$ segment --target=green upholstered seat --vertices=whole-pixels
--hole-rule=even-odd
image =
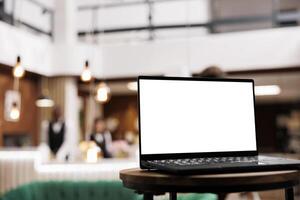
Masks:
[[[108,181],[86,182],[81,182],[59,181],[53,181],[49,182],[35,182],[21,186],[6,193],[0,200],[138,200],[142,198],[141,196],[137,195],[131,190],[127,189],[123,186],[121,182],[117,181]]]
[[[190,193],[188,194],[179,194],[177,200],[218,200],[217,195],[209,193],[200,194]]]
[[[117,181],[105,181],[87,182],[79,181],[81,182],[67,181],[50,181],[46,182],[35,182],[23,185],[19,187],[8,192],[2,196],[1,200],[139,200],[143,199],[141,195],[137,195],[131,190],[124,187],[121,182]],[[216,195],[212,194],[178,194],[178,200],[215,200],[217,199]],[[159,199],[165,199],[164,197]]]

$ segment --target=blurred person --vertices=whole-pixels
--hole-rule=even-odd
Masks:
[[[76,158],[78,148],[75,141],[77,137],[74,134],[74,129],[69,120],[69,124],[64,119],[62,110],[60,106],[55,106],[52,111],[52,116],[50,121],[45,121],[42,123],[41,142],[42,142],[41,146],[46,143],[49,148],[50,154],[50,158],[52,157],[60,161],[68,161]]]
[[[111,134],[107,129],[105,120],[101,117],[97,117],[94,121],[93,128],[93,130],[90,136],[90,140],[95,142],[101,149],[104,158],[111,158],[112,156],[112,138]]]
[[[64,120],[62,116],[61,108],[58,106],[56,106],[53,111],[52,114],[52,119],[49,123],[48,128],[48,143],[51,150],[54,155],[56,155],[58,151],[61,147],[64,141],[65,137],[66,128]]]
[[[203,71],[196,75],[196,76],[208,78],[224,78],[226,75],[226,73],[220,68],[217,66],[214,65],[210,66],[204,69]]]
[[[44,137],[46,137],[45,141],[48,145],[52,154],[55,156],[57,156],[56,155],[62,146],[65,140],[66,127],[65,122],[62,116],[61,108],[59,106],[55,106],[52,111],[52,117],[50,121],[46,122],[46,124],[44,124]]]

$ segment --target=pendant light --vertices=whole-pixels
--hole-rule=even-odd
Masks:
[[[10,119],[15,121],[19,120],[20,116],[20,110],[18,106],[17,102],[13,102],[12,105],[11,109],[9,113],[9,115]]]
[[[47,108],[48,107],[53,107],[54,105],[54,101],[49,97],[42,94],[36,101],[36,106],[39,107]]]
[[[17,78],[19,78],[23,77],[25,73],[25,69],[24,68],[21,64],[21,57],[19,56],[17,56],[17,61],[15,66],[13,70],[13,76]]]
[[[19,90],[19,78],[15,77],[14,78],[13,84],[13,88],[14,94],[19,97],[16,97],[11,103],[11,107],[9,109],[9,119],[14,122],[15,122],[19,121],[20,117],[20,111],[21,103],[20,98],[21,98]]]
[[[54,105],[54,101],[49,97],[48,84],[48,78],[45,78],[44,85],[44,89],[42,89],[42,93],[38,98],[36,101],[36,106],[42,108],[53,107]]]
[[[84,67],[84,68],[81,75],[81,80],[84,82],[89,82],[92,78],[91,72],[89,67],[89,63],[90,62],[86,61]]]
[[[100,82],[96,88],[96,95],[95,97],[96,101],[100,102],[101,103],[106,103],[110,100],[111,96],[111,92],[110,89],[107,84],[103,81],[101,82]],[[94,41],[93,41],[96,45],[97,43],[97,38],[94,33],[96,32],[97,26],[97,19],[96,12],[92,13],[96,15],[93,16],[93,29],[94,29],[92,33],[92,37]],[[104,31],[103,33],[102,37],[104,35]]]
[[[96,100],[101,103],[105,103],[109,101],[111,96],[110,88],[108,86],[105,82],[101,82],[97,87],[96,92]]]

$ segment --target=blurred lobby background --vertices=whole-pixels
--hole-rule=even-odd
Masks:
[[[85,181],[108,180],[118,181],[119,169],[138,167],[138,126],[137,93],[136,76],[141,75],[174,76],[189,76],[200,77],[202,71],[211,66],[221,69],[227,77],[255,79],[255,85],[258,146],[260,152],[268,154],[282,154],[300,159],[300,0],[102,0],[0,0],[0,194],[4,194],[10,190],[31,182],[57,180]],[[282,191],[260,193],[256,195],[246,195],[251,199],[283,199]],[[227,199],[246,199],[245,195],[236,194]],[[56,132],[63,137],[51,137]]]

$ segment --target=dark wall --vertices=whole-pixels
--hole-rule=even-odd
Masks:
[[[3,134],[9,135],[26,134],[32,139],[31,143],[36,146],[38,139],[38,109],[35,104],[35,102],[39,95],[38,80],[37,78],[28,77],[28,76],[20,80],[21,105],[21,111],[20,120],[17,122],[9,122],[4,119],[4,105],[5,91],[13,89],[13,79],[11,71],[6,71],[0,70],[0,146],[2,146],[3,140]],[[0,68],[3,69],[0,64]]]
[[[283,115],[290,115],[291,111],[300,109],[300,101],[298,102],[290,103],[256,104],[256,119],[258,142],[258,147],[261,152],[278,152],[283,151],[282,144],[286,138],[281,138],[279,135],[279,131],[281,131],[277,125],[276,121],[278,116]],[[287,137],[289,136],[284,136]]]
[[[132,132],[137,133],[136,127],[137,113],[137,96],[135,95],[121,95],[119,96],[112,96],[111,100],[106,104],[104,106],[104,117],[106,118],[110,118],[110,117],[118,119],[119,123],[118,129],[113,134],[113,138],[116,139],[124,139],[124,135],[127,131],[131,131]]]

